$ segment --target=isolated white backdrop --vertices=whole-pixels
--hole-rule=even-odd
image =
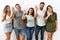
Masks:
[[[59,20],[60,20],[59,16],[60,18],[60,6],[59,2],[60,4],[59,0],[0,0],[0,19],[1,20],[1,16],[3,9],[5,5],[11,5],[9,6],[14,7],[16,5],[14,4],[18,4],[17,3],[21,5],[23,11],[24,10],[28,10],[28,8],[33,7],[36,5],[40,5],[38,4],[43,1],[44,3],[45,1],[45,7],[44,8],[45,10],[47,5],[52,5],[53,8],[56,13],[57,13],[58,17],[58,30],[54,33],[53,40],[60,40],[60,24],[59,26],[60,22]],[[0,40],[5,40],[5,35],[3,29],[2,23],[0,20],[0,36]],[[11,37],[11,40],[15,40],[16,38],[15,39],[15,34],[13,30]],[[45,35],[43,36],[45,36],[44,40],[47,40],[47,35],[45,31]],[[33,36],[33,40],[36,40],[34,38]],[[39,35],[39,37],[40,37],[40,36]]]

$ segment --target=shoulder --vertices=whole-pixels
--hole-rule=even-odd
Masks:
[[[56,15],[58,14],[56,12],[52,12]]]
[[[38,11],[36,12],[40,12],[41,10],[36,10]],[[42,10],[43,13],[44,11],[45,13],[45,10]]]
[[[13,13],[16,14],[18,12],[16,11]]]
[[[44,9],[43,12],[46,12]]]
[[[23,13],[22,9],[20,12]]]

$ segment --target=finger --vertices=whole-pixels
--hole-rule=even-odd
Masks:
[[[26,12],[26,10],[24,10],[23,13],[24,15]]]
[[[37,4],[35,7],[37,8]]]

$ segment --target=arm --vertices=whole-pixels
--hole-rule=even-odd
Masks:
[[[44,19],[47,20],[49,19],[47,18],[49,18],[51,14],[48,12],[46,13],[45,14]]]
[[[14,19],[14,13],[15,11],[13,6],[12,8],[12,12],[10,18],[13,19]]]
[[[35,11],[36,9],[34,16],[35,19],[38,15],[37,12],[38,8],[39,7],[35,6]]]
[[[6,18],[6,14],[4,13],[3,13],[1,22],[2,21],[3,23]]]
[[[47,16],[43,19],[48,20],[49,16]]]
[[[34,14],[34,18],[37,18],[38,15],[37,12]]]
[[[26,16],[24,14],[22,17],[22,20],[25,20],[26,18]]]
[[[23,20],[27,19],[26,18],[26,16],[24,15],[26,12],[24,9],[22,19]]]

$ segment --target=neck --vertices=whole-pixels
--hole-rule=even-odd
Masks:
[[[17,10],[19,12],[22,10]]]
[[[51,13],[53,12],[48,12]]]
[[[43,8],[40,8],[40,10],[43,10]]]
[[[29,15],[31,15],[30,12]]]
[[[9,13],[11,12],[6,12]]]
[[[10,16],[10,12],[7,12],[7,15]]]

